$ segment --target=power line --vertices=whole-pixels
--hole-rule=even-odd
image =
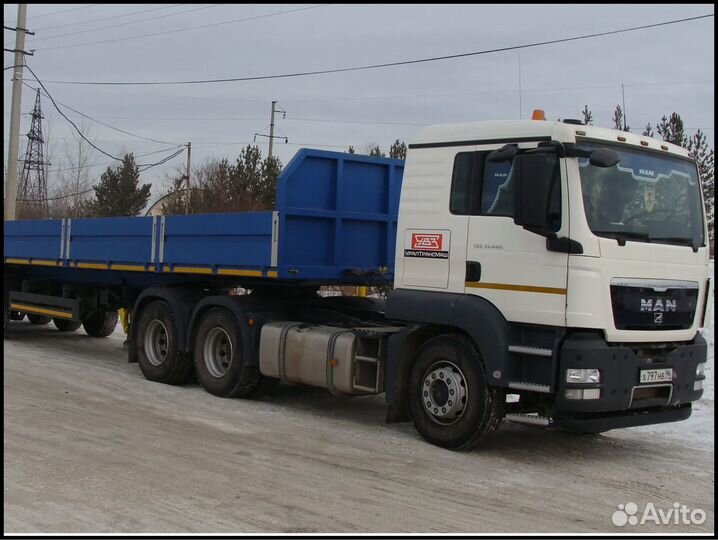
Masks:
[[[122,18],[133,15],[167,9],[184,5],[182,4],[173,4],[175,5],[166,6],[124,14],[94,19],[71,23],[40,28],[36,28],[34,33],[46,30],[60,28],[68,27],[92,23],[111,19]],[[59,37],[57,36],[47,36],[49,37],[38,38],[38,40],[48,39],[52,37]],[[10,43],[5,45],[5,46],[9,46]]]
[[[101,167],[113,164],[114,161],[110,162],[106,162],[94,163],[95,164],[74,167],[70,167],[52,170],[47,172],[55,174],[60,172],[75,171],[79,170],[92,168],[97,167]],[[164,149],[140,154],[135,155],[136,158],[167,152],[169,149]]]
[[[45,200],[49,201],[54,200],[58,200],[81,195],[94,191],[94,187],[86,190],[61,196],[51,197],[47,197]],[[18,198],[17,201],[28,202],[34,202],[38,200],[36,199]]]
[[[95,122],[121,133],[152,142],[169,145],[174,147],[179,145],[178,143],[166,142],[138,135],[116,127],[96,119],[58,101],[59,104],[81,116]],[[35,90],[37,90],[29,84],[23,81],[24,85]],[[49,95],[43,94],[47,97],[51,99]]]
[[[237,77],[217,79],[190,80],[180,81],[142,81],[128,82],[116,81],[112,82],[92,81],[65,81],[51,80],[46,82],[55,84],[127,86],[132,85],[170,85],[203,84],[250,81],[297,77],[367,70],[447,60],[529,48],[624,33],[702,19],[715,16],[713,13],[699,16],[674,20],[622,29],[582,35],[552,40],[478,51],[410,60],[360,66],[270,75],[247,77]]]
[[[277,12],[234,20],[215,23],[161,32],[156,32],[114,39],[104,40],[67,45],[56,46],[37,49],[43,51],[47,51],[91,45],[93,45],[138,39],[149,37],[153,37],[181,32],[189,31],[248,21],[253,20],[282,15],[328,6],[329,4],[318,5]]]
[[[43,83],[39,79],[31,68],[26,63],[24,68],[27,68],[45,92],[45,94],[51,101],[53,105],[60,115],[68,121],[74,128],[83,140],[84,140],[91,146],[104,155],[118,161],[124,161],[120,158],[118,158],[106,152],[97,146],[91,141],[85,137],[83,133],[79,129],[74,122],[67,117],[60,109],[54,99],[49,93]]]
[[[184,147],[171,155],[164,158],[158,162],[150,164],[135,164],[139,172],[143,172],[153,167],[163,164],[180,154],[184,152]],[[53,200],[59,200],[75,196],[83,195],[95,190],[95,187],[89,188],[89,189],[60,196],[48,197],[44,199],[48,201]],[[18,198],[17,201],[28,202],[34,202],[39,199]],[[71,170],[76,170],[79,168],[74,168]],[[53,171],[58,173],[59,171]]]
[[[85,5],[81,7],[62,10],[42,14],[34,16],[30,16],[33,20],[48,16],[60,14],[73,12],[90,8],[98,6],[103,4],[88,4],[90,5]]]
[[[63,37],[104,30],[153,20],[160,19],[192,12],[208,9],[224,5],[222,4],[212,4],[214,5],[209,5],[168,14],[151,17],[143,19],[110,25],[103,26],[90,29],[49,36],[36,39],[33,39],[32,43],[39,41]],[[63,47],[55,47],[59,49]]]
[[[41,31],[80,25],[85,24],[126,17],[134,15],[168,9],[185,5],[183,4],[172,4],[172,5],[137,11],[131,12],[129,13],[94,19],[60,25],[46,27],[36,28],[35,31]]]
[[[183,148],[155,163],[151,164],[141,165],[137,165],[138,169],[138,172],[143,172],[149,169],[163,164],[177,156],[183,153],[186,150]]]

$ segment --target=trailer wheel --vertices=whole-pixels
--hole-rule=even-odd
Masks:
[[[188,355],[180,353],[177,340],[178,332],[177,327],[178,323],[175,314],[169,304],[162,301],[153,301],[142,310],[137,321],[137,335],[135,344],[139,366],[145,378],[151,381],[168,384],[177,385],[185,383],[190,376],[193,368],[192,362]]]
[[[25,313],[18,311],[11,310],[10,313],[9,319],[13,321],[21,321],[25,319]]]
[[[49,317],[35,314],[27,314],[27,317],[30,323],[34,325],[46,325],[48,324],[53,320]]]
[[[471,341],[460,335],[442,335],[429,340],[419,350],[411,369],[408,391],[409,410],[417,431],[430,443],[449,449],[469,449],[474,447],[487,435],[495,430],[502,419],[504,406],[502,392],[497,388],[488,386],[484,373],[481,356]]]
[[[66,332],[72,332],[78,330],[82,326],[82,322],[78,321],[68,320],[64,319],[54,318],[53,321],[54,324],[59,331]]]
[[[230,312],[222,308],[213,308],[202,317],[196,334],[194,360],[197,377],[201,385],[211,394],[221,397],[249,397],[254,394],[261,376],[256,366],[246,366],[243,349],[242,334],[246,334],[239,325],[247,323],[238,321]]]
[[[118,321],[118,315],[116,311],[97,311],[82,320],[82,325],[86,333],[91,337],[102,338],[107,337],[113,333]]]

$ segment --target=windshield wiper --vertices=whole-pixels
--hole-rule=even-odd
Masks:
[[[697,252],[699,246],[697,244],[694,239],[683,237],[655,237],[651,240],[667,242],[678,244],[681,245],[690,246],[694,252]]]
[[[604,236],[616,239],[619,245],[624,246],[627,239],[643,241],[650,243],[652,239],[647,232],[627,231],[592,231],[595,235]]]

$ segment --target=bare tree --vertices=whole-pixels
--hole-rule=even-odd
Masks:
[[[59,218],[65,217],[74,218],[86,216],[90,214],[89,202],[92,196],[92,186],[94,179],[89,169],[95,164],[89,143],[73,131],[73,143],[65,145],[65,158],[63,166],[59,169],[56,182],[49,196],[50,200],[50,217]],[[91,139],[91,130],[82,122],[79,129],[86,138]]]

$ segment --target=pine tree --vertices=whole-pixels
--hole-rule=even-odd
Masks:
[[[366,146],[366,154],[373,157],[385,157],[385,155],[381,150],[378,144],[374,143],[368,143]]]
[[[592,113],[588,107],[588,105],[585,105],[583,110],[582,113],[583,117],[583,121],[585,125],[593,125],[593,117]]]
[[[351,145],[350,145],[347,150],[346,152],[350,154],[356,154],[356,152],[353,146]]]
[[[144,209],[150,196],[151,184],[139,185],[139,171],[131,152],[123,158],[122,164],[115,167],[109,167],[101,176],[99,184],[93,186],[95,193],[95,199],[92,204],[93,214],[98,217],[123,216],[136,216]]]
[[[630,127],[625,125],[625,116],[623,111],[620,105],[617,105],[614,111],[613,118],[613,128],[619,130],[630,132]]]
[[[650,122],[646,125],[646,127],[642,134],[644,136],[650,137],[654,137],[654,132]]]
[[[404,142],[397,139],[391,146],[389,152],[389,157],[396,159],[402,159],[402,160],[406,159],[407,146]]]
[[[687,139],[685,135],[683,122],[680,116],[674,112],[668,118],[664,115],[656,127],[657,132],[664,140],[680,146],[684,146],[685,147]]]
[[[277,156],[267,157],[261,164],[262,188],[258,195],[259,209],[266,210],[270,210],[274,208],[276,191],[276,181],[282,170],[282,164]]]

